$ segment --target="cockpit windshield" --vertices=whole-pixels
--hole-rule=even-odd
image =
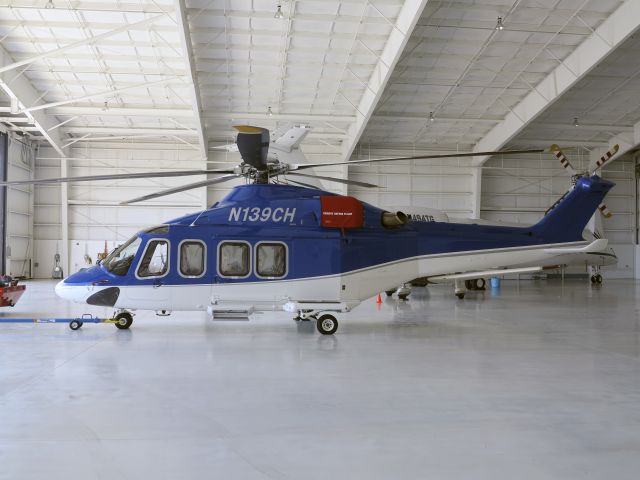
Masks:
[[[127,274],[141,243],[141,238],[137,236],[132,238],[109,254],[102,264],[106,270],[113,274],[120,276],[124,276]]]

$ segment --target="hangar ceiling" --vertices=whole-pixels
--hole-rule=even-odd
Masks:
[[[59,150],[89,142],[186,144],[201,156],[212,146],[231,141],[235,123],[253,123],[273,129],[300,122],[314,127],[306,143],[316,152],[348,157],[359,142],[361,146],[440,150],[471,149],[484,144],[562,142],[584,146],[600,146],[616,135],[629,133],[640,119],[637,103],[624,100],[638,91],[637,38],[610,36],[606,21],[626,8],[626,33],[634,33],[640,15],[628,15],[638,2],[625,0],[281,0],[282,18],[275,18],[279,2],[272,0],[134,0],[111,2],[92,0],[0,0],[0,84],[4,93],[0,115],[7,128],[53,145]],[[539,117],[508,123],[558,68],[571,69],[569,60],[587,40],[602,41],[590,60],[596,68],[582,73],[570,88],[551,98]],[[512,133],[498,139],[503,126]],[[505,29],[496,29],[498,16]]]

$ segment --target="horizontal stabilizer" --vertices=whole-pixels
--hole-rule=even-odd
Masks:
[[[601,252],[607,247],[608,243],[608,239],[597,239],[589,244],[583,247],[563,247],[543,249],[545,253],[561,255],[562,254],[582,253],[586,253]]]
[[[530,273],[541,271],[544,267],[538,266],[534,267],[529,267],[505,269],[499,269],[452,274],[434,276],[427,279],[432,282],[455,280],[465,280],[488,277],[507,274]]]

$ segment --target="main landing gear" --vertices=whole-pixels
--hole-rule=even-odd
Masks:
[[[591,269],[590,281],[592,285],[601,285],[603,281],[603,278],[601,274],[600,275],[600,270],[599,266],[593,266]]]
[[[118,313],[114,318],[115,322],[114,323],[117,328],[123,330],[129,329],[133,322],[132,314],[127,311],[123,310]]]
[[[338,330],[338,321],[334,315],[311,310],[300,310],[294,320],[297,321],[306,321],[315,320],[318,332],[324,335],[332,335]]]

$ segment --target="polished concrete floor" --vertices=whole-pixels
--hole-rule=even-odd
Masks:
[[[334,337],[320,336],[311,323],[296,324],[284,313],[267,313],[247,322],[210,322],[201,314],[175,314],[167,319],[140,312],[130,331],[119,331],[112,325],[87,325],[75,332],[64,325],[0,324],[0,479],[368,479],[635,479],[640,477],[640,283],[611,279],[598,289],[576,279],[562,285],[559,281],[503,282],[501,290],[469,293],[465,300],[454,299],[450,287],[417,288],[407,302],[386,299],[379,307],[372,298],[341,319],[340,329]],[[17,308],[1,310],[3,316],[46,316],[82,313],[86,310],[54,298],[52,282],[32,282]],[[105,310],[91,306],[92,313],[107,314]]]

